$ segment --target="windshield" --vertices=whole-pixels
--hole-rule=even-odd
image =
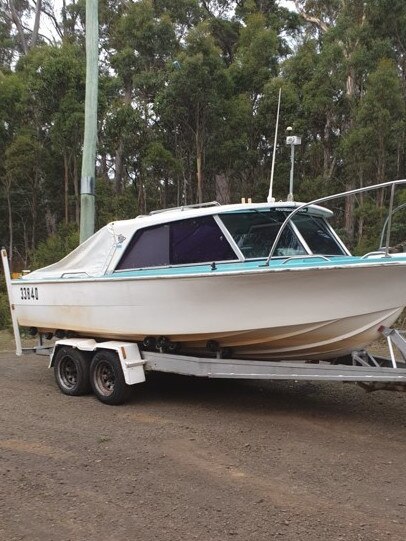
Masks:
[[[293,217],[293,221],[312,253],[324,255],[343,255],[345,252],[332,236],[328,226],[323,218],[310,215],[304,215],[298,214]]]
[[[245,258],[264,258],[268,257],[271,247],[282,224],[290,212],[285,209],[267,209],[263,210],[252,210],[220,214],[219,216],[229,231]],[[312,216],[306,213],[294,216],[293,222],[299,230],[300,236],[296,235],[295,228],[290,224],[285,228],[274,254],[275,256],[286,257],[308,254],[306,245],[313,254],[332,255],[341,255],[345,253],[330,233],[329,229],[322,218]]]
[[[223,214],[219,215],[221,219],[231,234],[238,247],[246,258],[265,258],[267,257],[281,225],[286,217],[285,213],[273,209],[271,210],[258,211],[256,210]],[[307,253],[303,246],[299,241],[289,224],[283,233],[280,241],[275,253],[276,256],[289,256],[305,254]]]

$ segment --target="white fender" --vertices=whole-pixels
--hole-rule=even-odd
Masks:
[[[131,385],[145,381],[144,362],[142,358],[137,344],[130,342],[115,341],[97,342],[93,339],[79,338],[70,338],[68,339],[62,339],[55,342],[55,346],[51,354],[49,366],[51,368],[54,363],[54,355],[58,348],[62,346],[68,346],[86,352],[95,352],[105,349],[115,351],[118,355],[121,364],[126,384]]]

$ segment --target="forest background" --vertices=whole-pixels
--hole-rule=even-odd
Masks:
[[[279,87],[282,91],[280,129],[276,153],[274,192],[276,199],[287,199],[291,149],[285,145],[286,127],[292,125],[294,134],[303,137],[295,158],[295,200],[309,200],[328,194],[405,177],[406,42],[406,2],[402,0],[188,0],[99,0],[100,33],[99,42],[100,64],[96,198],[96,228],[113,220],[133,217],[158,208],[206,201],[239,202],[241,197],[250,197],[255,201],[267,201]],[[13,270],[38,267],[55,261],[77,245],[80,214],[80,177],[84,122],[85,67],[85,0],[6,0],[0,3],[0,245],[7,247]],[[350,249],[358,253],[377,248],[380,230],[386,216],[388,194],[378,191],[334,203],[335,224]],[[5,295],[0,292],[0,329],[6,320]],[[406,231],[401,218],[397,219],[394,232],[400,239]],[[397,204],[406,201],[406,196],[398,189]]]

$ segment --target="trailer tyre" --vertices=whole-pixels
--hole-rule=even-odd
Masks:
[[[56,353],[54,361],[54,373],[57,384],[62,392],[67,395],[74,396],[78,396],[87,394],[91,392],[90,377],[90,372],[89,370],[90,364],[84,353],[76,349],[69,347],[60,347]]]
[[[131,387],[125,383],[124,376],[118,356],[114,351],[104,350],[96,353],[93,358],[90,367],[90,380],[94,393],[98,399],[104,403],[111,405],[118,405],[124,403],[131,396]]]

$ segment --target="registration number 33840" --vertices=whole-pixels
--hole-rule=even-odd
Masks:
[[[38,288],[36,287],[20,287],[20,292],[22,301],[23,300],[37,300],[39,299],[38,292]]]

